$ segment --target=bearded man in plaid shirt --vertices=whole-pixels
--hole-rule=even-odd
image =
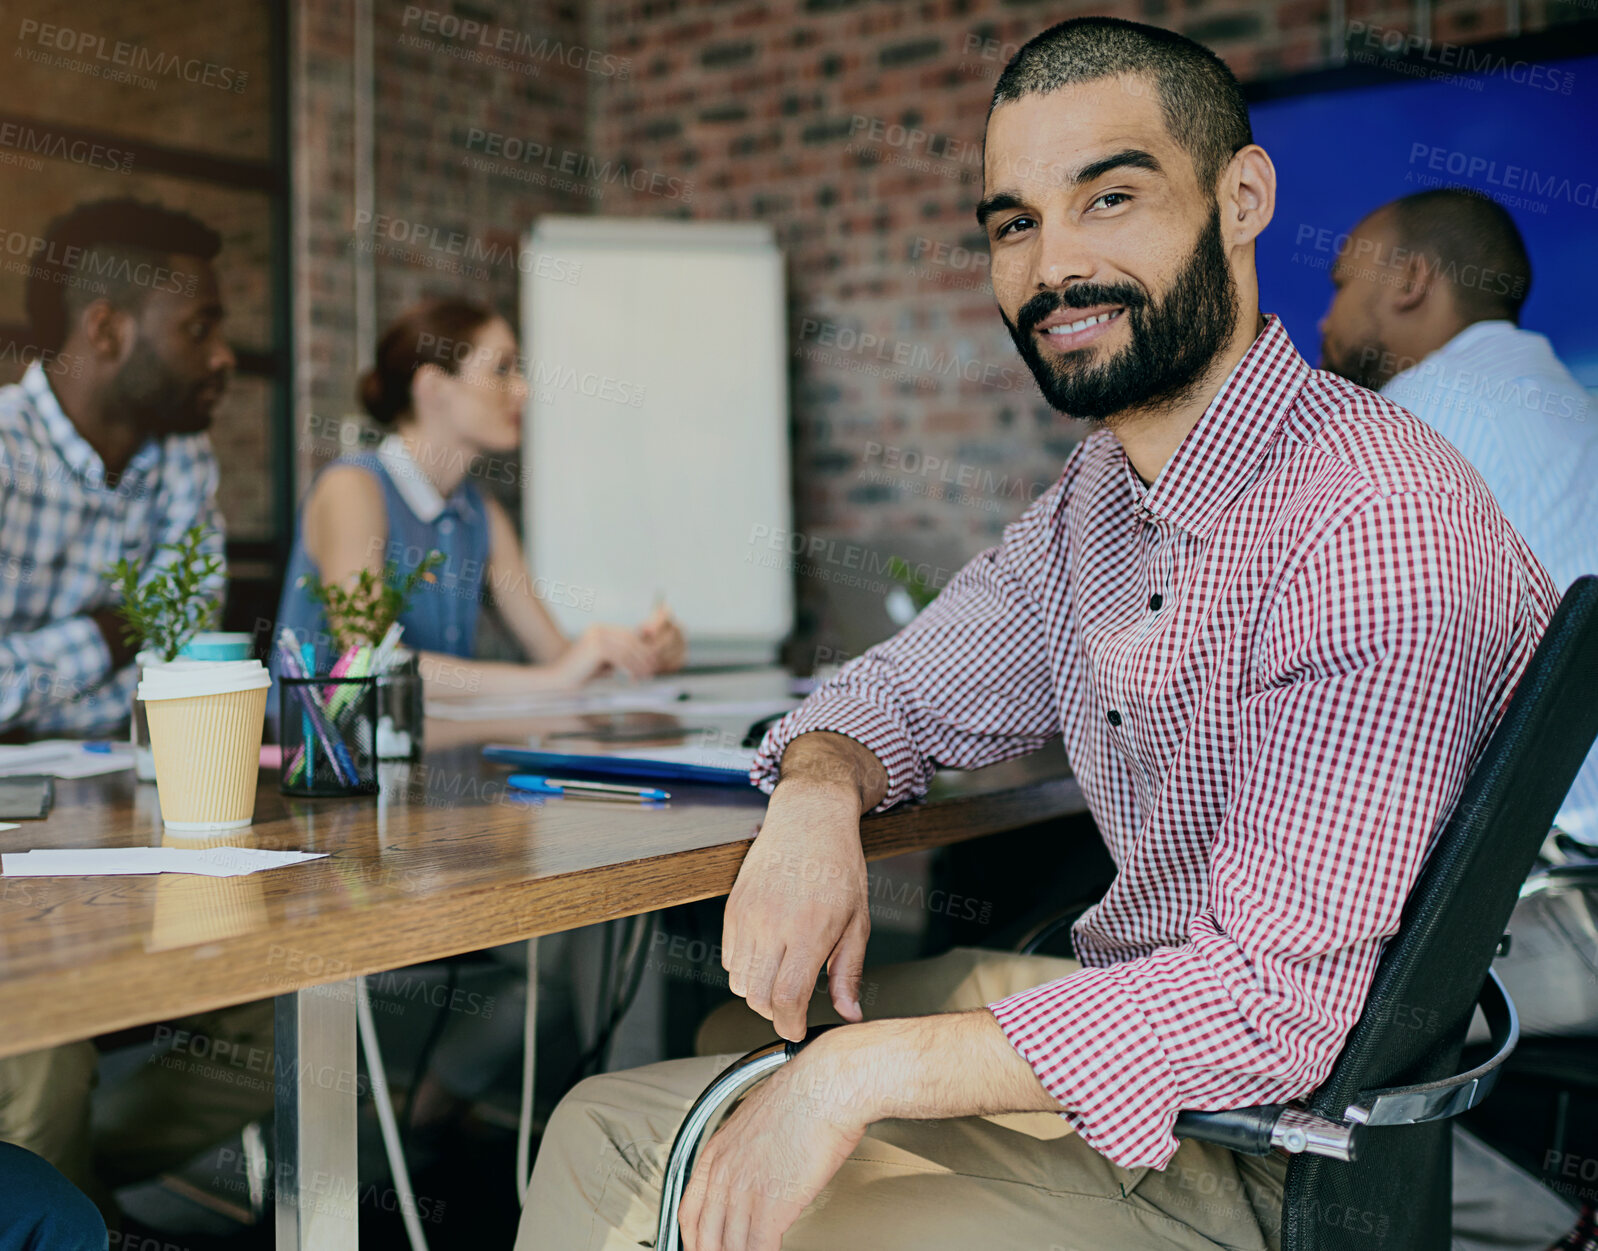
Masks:
[[[1272,219],[1276,173],[1252,135],[1238,83],[1213,53],[1175,34],[1111,18],[1065,21],[1025,45],[999,78],[987,124],[981,221],[1000,314],[1052,407],[1103,424],[1072,453],[1059,480],[907,628],[852,663],[767,734],[752,775],[773,797],[727,905],[722,953],[732,990],[787,1039],[803,1037],[811,993],[824,966],[830,994],[809,1019],[844,1020],[748,1096],[702,1151],[680,1213],[691,1251],[941,1248],[1271,1248],[1279,1246],[1284,1157],[1252,1158],[1172,1135],[1177,1112],[1296,1100],[1314,1090],[1338,1056],[1422,862],[1556,606],[1554,587],[1471,467],[1432,430],[1389,401],[1304,363],[1279,321],[1260,312],[1253,242]],[[1074,927],[1074,961],[964,950],[874,976],[873,1020],[863,1021],[858,995],[869,920],[859,817],[924,792],[935,766],[974,768],[1040,748],[1057,733],[1118,869],[1108,893]],[[618,1248],[650,1243],[665,1152],[689,1103],[727,1060],[719,1055],[591,1079],[565,1098],[546,1131],[517,1248]],[[794,863],[843,888],[799,899],[781,889]]]
[[[196,523],[206,529],[205,552],[223,556],[223,528],[216,498],[219,472],[206,432],[235,363],[222,331],[223,309],[211,262],[220,251],[221,236],[188,214],[129,199],[84,204],[50,223],[30,264],[25,297],[38,355],[19,383],[0,389],[0,732],[37,737],[111,732],[129,717],[136,680],[133,652],[115,612],[117,594],[103,573],[123,556],[145,563]]]
[[[224,536],[217,501],[217,466],[206,432],[236,361],[223,332],[224,308],[212,262],[222,246],[219,234],[186,213],[123,198],[82,205],[50,223],[31,262],[25,297],[38,356],[18,384],[0,388],[0,730],[15,738],[108,733],[128,719],[135,682],[134,656],[115,613],[116,593],[102,575],[120,556],[146,562],[196,523],[207,531],[203,551],[221,556]],[[0,1059],[0,1140],[26,1147],[51,1163],[98,1203],[115,1230],[120,1219],[111,1190],[173,1168],[271,1110],[271,1093],[242,1086],[218,1056],[256,1048],[270,1066],[273,1042],[272,1002],[267,1000],[185,1018],[179,1025],[199,1041],[175,1063],[142,1065],[126,1079],[101,1089],[91,1134],[90,1094],[97,1072],[97,1047],[87,1039]]]

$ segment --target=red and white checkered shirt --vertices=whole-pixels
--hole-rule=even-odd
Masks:
[[[1075,948],[1087,970],[990,1005],[1000,1025],[1089,1145],[1125,1167],[1164,1167],[1178,1146],[1171,1127],[1179,1110],[1241,1107],[1304,1097],[1326,1076],[1363,1005],[1376,965],[1422,862],[1557,604],[1554,586],[1468,463],[1434,431],[1387,400],[1306,365],[1273,317],[1150,488],[1144,489],[1112,433],[1095,432],[1071,454],[1060,480],[950,583],[910,626],[854,661],[767,734],[751,776],[769,792],[785,745],[803,731],[837,731],[870,747],[889,773],[885,807],[924,791],[935,765],[971,769],[1040,748],[1057,732],[1119,871],[1109,892],[1075,927]]]

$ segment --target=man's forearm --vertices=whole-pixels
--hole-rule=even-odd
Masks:
[[[789,1097],[810,1103],[815,1113],[862,1126],[884,1119],[933,1119],[1061,1109],[985,1008],[967,1012],[870,1022],[833,1029],[808,1046],[787,1072]]]
[[[844,735],[825,731],[813,731],[798,736],[785,749],[780,766],[779,785],[791,783],[796,787],[813,786],[850,789],[857,795],[861,814],[875,808],[887,793],[888,775],[880,760],[864,745]]]

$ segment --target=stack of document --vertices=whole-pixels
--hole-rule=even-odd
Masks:
[[[152,847],[33,850],[25,853],[0,855],[0,871],[6,876],[80,876],[187,873],[216,877],[235,877],[325,857],[328,853],[263,850],[231,846],[201,849]]]

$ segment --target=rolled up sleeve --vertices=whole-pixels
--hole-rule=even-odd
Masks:
[[[1064,528],[1056,526],[1056,507],[1064,478],[1005,530],[1003,541],[970,561],[908,627],[853,661],[766,734],[751,769],[751,781],[768,793],[777,785],[783,751],[802,733],[827,730],[857,740],[875,755],[887,771],[890,786],[877,811],[925,793],[937,766],[972,769],[1036,750],[1060,731],[1046,622],[1033,590],[1037,568],[1043,560],[1066,560]]]

